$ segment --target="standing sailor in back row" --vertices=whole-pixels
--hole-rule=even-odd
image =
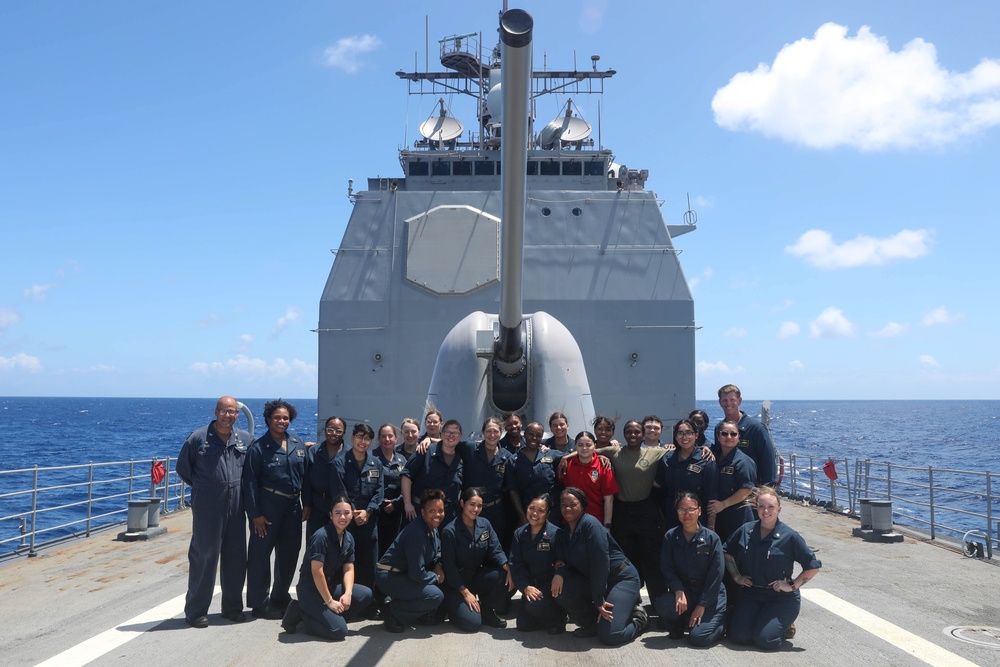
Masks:
[[[740,390],[736,385],[728,384],[718,390],[719,403],[727,420],[735,421],[738,425],[739,437],[738,448],[754,461],[757,475],[756,484],[760,486],[774,486],[777,480],[776,458],[774,446],[768,429],[759,421],[741,411],[742,398]]]
[[[300,436],[288,432],[289,424],[298,416],[295,407],[281,399],[265,403],[264,416],[268,431],[251,444],[244,469],[243,486],[246,512],[251,528],[248,549],[247,574],[247,602],[255,618],[282,619],[286,608],[291,600],[289,589],[297,567],[302,538],[302,521],[308,519],[309,507],[304,512],[299,500],[306,469],[306,448]],[[271,553],[275,554],[272,585]]]
[[[243,595],[247,561],[246,530],[241,483],[246,451],[250,443],[250,434],[233,426],[239,413],[237,400],[229,395],[218,400],[215,410],[215,419],[208,425],[192,432],[183,445],[176,464],[176,471],[183,481],[191,487],[192,536],[188,554],[189,564],[188,589],[184,609],[186,622],[194,628],[208,627],[208,611],[214,592],[216,567],[220,568],[222,595],[222,616],[234,622],[244,622]]]

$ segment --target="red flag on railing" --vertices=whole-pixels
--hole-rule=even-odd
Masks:
[[[828,479],[833,480],[837,480],[838,476],[835,464],[833,460],[828,460],[823,466],[823,470]]]
[[[158,460],[153,462],[151,469],[151,477],[154,484],[159,484],[166,477],[166,471],[162,461]]]

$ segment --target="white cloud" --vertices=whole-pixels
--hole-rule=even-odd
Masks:
[[[690,289],[693,290],[704,281],[710,280],[713,274],[713,270],[711,267],[707,267],[697,276],[689,279],[688,284]]]
[[[278,318],[276,325],[270,336],[272,340],[278,338],[288,324],[300,320],[303,312],[297,307],[293,305],[287,308],[285,314]]]
[[[1000,124],[1000,61],[984,59],[967,73],[949,72],[937,62],[936,46],[917,37],[893,52],[886,39],[873,33],[868,26],[862,26],[852,38],[845,26],[827,22],[810,38],[804,38],[783,47],[770,65],[761,62],[753,72],[739,72],[715,94],[712,103],[716,123],[724,129],[749,131],[814,148],[826,149],[842,146],[871,150],[943,145]]]
[[[24,289],[23,294],[24,298],[38,302],[42,302],[46,300],[48,291],[51,289],[52,285],[42,285],[36,284]]]
[[[795,243],[785,248],[787,253],[800,257],[813,266],[824,269],[851,268],[861,266],[879,266],[896,259],[914,259],[927,255],[930,250],[931,232],[925,229],[913,230],[903,230],[894,235],[881,239],[874,237],[862,235],[839,244],[835,243],[831,234],[825,231],[813,229],[803,233]]]
[[[794,360],[788,363],[788,370],[791,372],[796,373],[804,371],[804,364],[799,360]]]
[[[904,323],[900,323],[889,321],[882,329],[869,332],[868,335],[875,338],[888,338],[898,336],[906,332],[909,325]]]
[[[777,336],[780,339],[789,338],[800,334],[800,325],[793,321],[786,321],[781,324],[778,331]]]
[[[923,325],[928,327],[943,324],[955,323],[964,319],[965,313],[950,313],[947,307],[941,306],[932,309],[925,313],[921,321]]]
[[[780,304],[771,307],[771,312],[779,312],[785,310],[789,308],[795,303],[790,299],[786,299]]]
[[[42,369],[42,365],[38,357],[23,353],[19,353],[11,357],[6,357],[0,356],[0,371],[9,371],[17,369],[23,369],[32,372],[36,372]]]
[[[236,347],[236,352],[246,352],[250,350],[256,338],[251,334],[241,334],[238,339],[238,343]]]
[[[934,357],[930,355],[919,355],[919,361],[921,365],[930,368],[937,368],[941,366]]]
[[[20,322],[21,318],[20,314],[14,311],[0,307],[0,335],[10,326],[19,322]]]
[[[317,366],[298,359],[287,362],[280,357],[269,363],[263,359],[250,357],[241,354],[224,362],[197,362],[190,365],[191,370],[206,376],[224,374],[232,374],[254,378],[284,378],[295,375],[315,376],[317,372]]]
[[[742,338],[746,336],[748,332],[745,328],[739,327],[735,327],[727,330],[723,335],[725,337]]]
[[[712,362],[702,361],[697,363],[696,369],[698,373],[705,375],[725,375],[742,373],[744,368],[738,365],[734,368],[730,368],[724,361]]]
[[[360,56],[371,52],[381,46],[382,42],[377,36],[366,34],[338,39],[335,45],[325,49],[323,53],[323,63],[328,67],[341,69],[349,74],[354,74],[361,70],[361,64]]]
[[[854,336],[854,325],[846,318],[841,309],[834,307],[829,307],[822,312],[817,318],[810,323],[810,336],[813,338],[846,338]]]
[[[608,4],[606,0],[585,0],[583,8],[580,17],[579,24],[582,31],[586,33],[594,33],[599,31],[602,26],[607,9]]]

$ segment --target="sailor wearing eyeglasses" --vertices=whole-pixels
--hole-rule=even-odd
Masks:
[[[715,457],[718,474],[718,500],[711,500],[708,504],[709,513],[715,517],[715,530],[722,540],[726,541],[734,531],[742,525],[754,520],[753,512],[747,500],[755,486],[756,470],[754,462],[738,448],[739,436],[738,423],[731,420],[725,420],[716,427],[716,445],[711,448]]]
[[[191,433],[183,445],[176,464],[176,471],[183,481],[191,487],[192,535],[189,551],[189,578],[185,609],[186,623],[197,628],[208,627],[208,610],[214,593],[216,568],[220,570],[223,616],[234,622],[244,622],[243,595],[247,560],[246,529],[241,482],[247,449],[251,441],[250,434],[234,426],[238,413],[237,400],[230,396],[224,396],[218,400],[215,410],[215,418],[210,424]]]
[[[687,632],[690,645],[702,647],[711,645],[720,639],[724,629],[724,620],[727,603],[726,589],[723,585],[724,561],[722,544],[717,534],[701,525],[698,520],[702,511],[698,495],[687,490],[678,495],[675,509],[680,525],[666,532],[662,544],[660,566],[669,591],[654,599],[654,604],[662,620],[670,631],[670,639],[681,639]]]
[[[336,415],[327,419],[325,426],[325,441],[310,447],[306,450],[306,474],[302,490],[303,513],[306,514],[306,542],[321,527],[328,524],[332,498],[344,494],[344,489],[338,476],[334,473],[332,463],[335,457],[343,450],[346,423]]]
[[[696,493],[701,500],[702,506],[701,524],[714,529],[714,518],[708,515],[707,502],[717,498],[717,475],[715,462],[703,456],[702,449],[695,446],[698,431],[690,420],[684,419],[677,422],[673,429],[673,438],[675,449],[671,455],[660,460],[655,478],[655,485],[666,490],[664,513],[666,530],[680,525],[674,507],[675,499],[680,492],[689,491]]]

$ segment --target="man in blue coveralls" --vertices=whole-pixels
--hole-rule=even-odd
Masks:
[[[221,570],[222,616],[237,623],[247,620],[243,611],[243,590],[246,574],[247,550],[246,525],[241,483],[245,454],[251,440],[249,433],[233,427],[239,412],[236,399],[225,395],[217,401],[215,419],[210,424],[192,432],[183,445],[176,464],[176,471],[183,481],[191,487],[192,537],[189,549],[189,579],[185,607],[185,621],[194,628],[208,627],[207,613],[214,593],[217,566]]]
[[[761,486],[774,486],[777,478],[776,459],[773,443],[769,432],[763,424],[740,410],[742,399],[740,390],[736,385],[728,384],[718,390],[719,403],[727,420],[737,422],[740,435],[738,447],[755,462],[757,471],[756,485]]]

